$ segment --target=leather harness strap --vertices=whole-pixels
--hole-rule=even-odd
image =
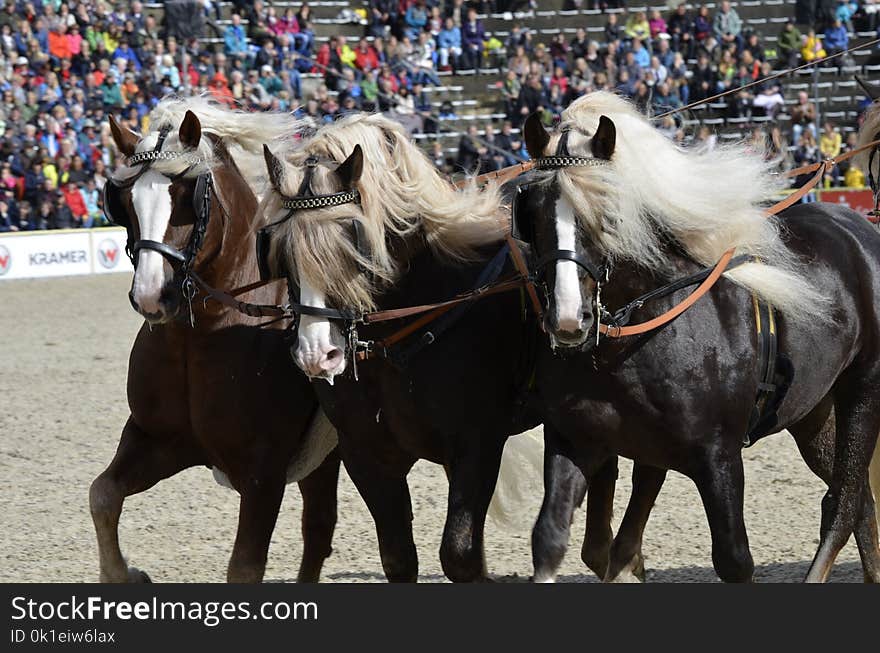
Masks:
[[[662,326],[673,320],[689,308],[704,295],[705,295],[723,274],[734,255],[734,249],[729,249],[721,258],[708,276],[697,289],[681,302],[664,313],[648,321],[635,325],[621,327],[603,324],[598,325],[600,332],[610,338],[618,338],[646,333]]]

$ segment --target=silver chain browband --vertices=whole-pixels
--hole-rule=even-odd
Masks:
[[[325,195],[301,198],[287,198],[283,200],[282,207],[292,211],[332,207],[350,203],[355,203],[359,202],[359,193],[356,189],[349,191],[341,192]]]
[[[128,157],[128,165],[132,166],[148,162],[159,160],[170,160],[184,157],[189,159],[190,165],[196,165],[202,162],[202,159],[186,152],[174,151],[158,151],[152,150],[143,152],[136,153]]]
[[[534,160],[534,168],[540,170],[555,169],[567,167],[593,167],[604,166],[609,164],[608,160],[589,157],[550,156],[538,158]]]

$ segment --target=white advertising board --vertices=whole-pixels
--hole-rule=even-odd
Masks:
[[[133,267],[125,252],[125,247],[127,239],[127,234],[125,230],[120,228],[101,228],[90,230],[93,262],[93,272],[99,274],[117,272],[133,272]]]
[[[0,281],[4,280],[132,271],[132,267],[124,252],[126,231],[117,227],[87,230],[69,230],[9,233],[0,234]]]

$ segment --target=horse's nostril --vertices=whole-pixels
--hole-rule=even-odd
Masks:
[[[343,356],[342,350],[338,348],[333,348],[326,353],[325,357],[320,364],[321,369],[326,371],[334,369],[341,363]]]

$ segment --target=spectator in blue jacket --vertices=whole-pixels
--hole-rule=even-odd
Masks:
[[[858,3],[846,0],[839,0],[838,5],[835,11],[835,17],[849,29],[852,29],[851,19],[858,9]]]
[[[134,50],[129,47],[128,38],[123,38],[114,52],[112,56],[113,60],[124,59],[128,62],[128,69],[131,70],[140,71],[142,66]]]
[[[227,55],[236,56],[246,56],[248,50],[246,34],[244,29],[241,25],[241,17],[237,14],[232,14],[232,24],[227,27],[224,36],[224,50]]]
[[[428,12],[425,4],[425,0],[417,0],[417,2],[408,8],[405,15],[404,20],[406,26],[405,33],[414,43],[418,38],[418,34],[423,31],[428,21]]]
[[[636,64],[644,70],[648,69],[650,66],[650,62],[651,56],[648,50],[644,46],[639,38],[633,39],[632,48],[634,55]]]
[[[467,14],[467,20],[462,26],[461,30],[462,34],[464,66],[468,68],[478,68],[482,66],[483,49],[485,38],[485,32],[481,21],[477,20],[477,11],[473,8],[469,8]]]
[[[832,24],[826,28],[824,35],[824,43],[827,54],[832,55],[843,51],[847,49],[849,36],[846,28],[842,23],[840,19],[836,18]]]
[[[441,70],[451,70],[449,60],[451,54],[453,58],[452,60],[454,64],[462,53],[462,37],[460,28],[455,25],[452,17],[446,18],[444,26],[438,34],[437,39]]]

